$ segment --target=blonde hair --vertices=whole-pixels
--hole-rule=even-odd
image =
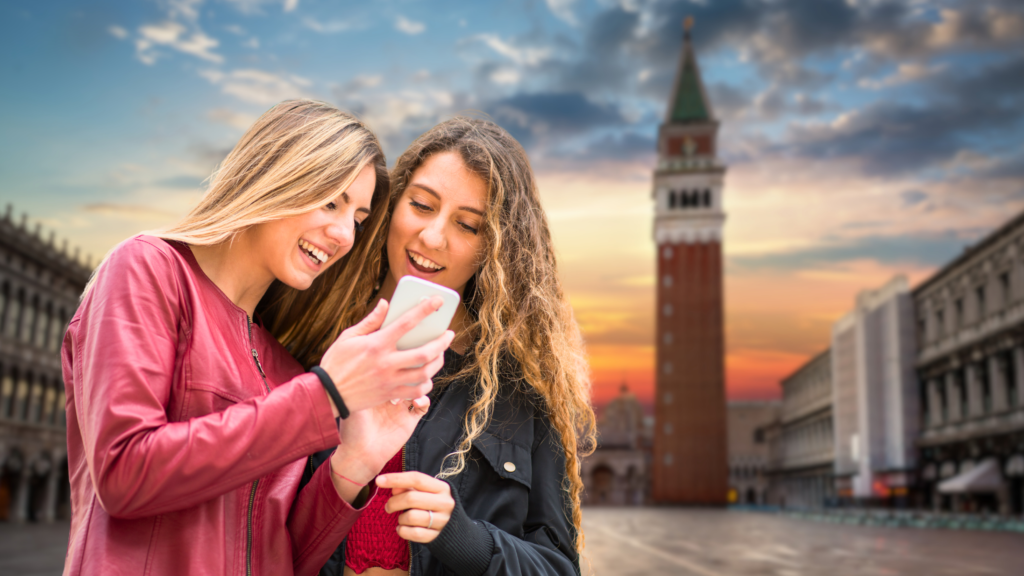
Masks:
[[[475,397],[464,419],[465,436],[446,461],[441,477],[453,476],[464,470],[472,444],[487,429],[502,380],[539,394],[566,456],[566,489],[571,505],[571,520],[576,529],[576,549],[583,549],[580,502],[583,485],[580,473],[580,458],[592,452],[595,446],[595,418],[590,402],[590,380],[583,342],[571,308],[558,279],[554,249],[531,166],[522,146],[502,128],[489,121],[459,117],[443,122],[421,136],[401,155],[393,169],[389,208],[382,221],[386,231],[393,210],[417,168],[431,155],[446,152],[458,153],[467,167],[489,184],[488,205],[480,232],[484,239],[479,271],[466,289],[464,299],[475,320],[468,329],[475,339],[473,353],[464,367],[448,381],[474,375],[479,381]],[[359,289],[335,285],[336,293],[347,292],[351,297],[332,299],[343,307],[321,309],[318,314],[345,318],[345,326],[353,324],[366,315],[373,292],[370,278],[365,276]],[[295,349],[311,351],[298,359],[306,365],[314,364],[334,337],[317,342],[294,320],[281,327],[283,341]],[[384,254],[386,234],[373,238],[368,264],[382,278],[388,266]],[[510,370],[509,359],[514,359],[514,370]]]
[[[365,166],[374,166],[376,183],[371,202],[371,216],[363,222],[365,232],[358,235],[352,250],[337,263],[317,278],[305,293],[305,301],[314,308],[332,293],[330,289],[344,269],[352,286],[366,266],[366,236],[378,234],[390,183],[384,156],[377,137],[357,118],[326,103],[309,100],[289,100],[276,105],[263,114],[243,136],[209,179],[209,188],[195,208],[174,226],[146,233],[165,239],[193,245],[213,245],[232,240],[237,234],[254,225],[303,214],[326,204],[352,183]],[[322,326],[319,334],[326,335],[332,327]],[[355,261],[354,266],[346,266],[347,261]]]

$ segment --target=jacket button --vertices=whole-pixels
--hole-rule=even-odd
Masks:
[[[504,466],[505,471],[510,473],[515,472],[516,468],[515,464],[512,462],[506,462],[505,461]]]

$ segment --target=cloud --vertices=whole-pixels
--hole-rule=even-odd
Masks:
[[[307,79],[293,75],[286,77],[262,70],[256,69],[238,69],[226,73],[216,70],[209,70],[201,71],[200,75],[211,83],[220,87],[222,92],[233,96],[245,102],[263,105],[271,105],[287,99],[305,97],[304,87],[308,87],[312,83]]]
[[[225,108],[211,109],[206,116],[212,121],[242,130],[246,130],[252,126],[257,119],[257,116],[240,112]]]
[[[870,90],[876,90],[922,80],[943,71],[946,67],[942,64],[929,65],[925,63],[917,62],[900,63],[894,73],[880,79],[874,79],[866,78],[862,79],[858,82],[858,86]]]
[[[621,112],[613,105],[593,102],[577,91],[571,93],[521,93],[493,102],[487,108],[499,122],[526,146],[537,139],[546,139],[551,136],[562,136],[580,134],[594,128],[624,125],[625,120]]]
[[[311,17],[306,17],[301,22],[308,28],[322,34],[334,34],[355,29],[357,26],[354,22],[346,20],[333,20],[322,22]]]
[[[112,25],[108,28],[108,32],[113,36],[118,39],[123,39],[127,38],[129,34],[127,30],[120,26]]]
[[[395,29],[409,35],[418,35],[426,30],[426,25],[421,22],[416,22],[408,19],[403,16],[399,15],[395,22]]]
[[[558,18],[573,26],[577,26],[579,22],[572,9],[577,0],[545,0],[550,11]]]
[[[923,88],[925,97],[909,102],[882,100],[859,109],[846,111],[829,123],[794,124],[782,148],[809,158],[857,157],[862,160],[867,172],[877,175],[888,175],[916,171],[949,163],[961,150],[974,148],[980,137],[995,144],[1002,138],[1013,140],[1024,123],[1024,55],[985,69],[966,77],[952,72],[934,76]]]
[[[960,233],[949,232],[944,234],[925,235],[867,236],[846,240],[830,239],[819,239],[822,245],[789,251],[757,255],[734,255],[729,258],[730,265],[738,269],[751,270],[768,269],[797,271],[849,261],[868,259],[885,264],[901,264],[916,267],[941,266],[959,254],[967,243]]]
[[[153,208],[149,206],[142,205],[103,203],[94,203],[81,206],[81,208],[84,212],[94,214],[124,218],[134,220],[140,219],[153,220],[165,220],[179,216],[173,213]]]
[[[298,6],[300,0],[284,0],[283,9],[284,12],[291,12],[295,10]]]
[[[209,36],[197,29],[189,34],[185,25],[175,21],[165,21],[158,24],[143,25],[138,30],[139,36],[136,40],[136,54],[139,60],[148,65],[154,64],[160,55],[154,48],[158,46],[165,46],[184,53],[215,63],[220,63],[224,60],[222,56],[212,51],[219,45],[219,41]]]
[[[494,34],[478,34],[470,39],[481,41],[495,52],[507,58],[517,65],[526,66],[535,66],[548,59],[552,53],[552,48],[545,46],[521,46],[505,40]]]

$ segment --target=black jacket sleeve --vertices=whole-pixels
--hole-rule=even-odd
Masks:
[[[456,503],[452,518],[427,549],[458,576],[580,575],[579,558],[574,546],[575,529],[571,521],[569,496],[562,486],[565,475],[565,454],[544,416],[536,420],[538,428],[532,456],[532,479],[523,538],[516,537],[485,521],[472,520],[466,514],[453,487],[453,493]]]

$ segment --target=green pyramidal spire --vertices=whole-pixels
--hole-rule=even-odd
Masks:
[[[669,116],[669,122],[705,122],[711,120],[710,108],[707,103],[699,70],[690,39],[690,31],[693,19],[688,17],[684,24],[684,42],[682,59],[679,70]]]

